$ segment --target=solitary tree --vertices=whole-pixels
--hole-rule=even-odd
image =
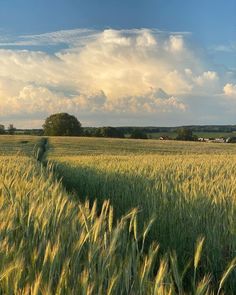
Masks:
[[[50,116],[46,119],[44,125],[43,124],[44,133],[45,135],[52,136],[78,136],[82,134],[82,129],[81,124],[77,119],[75,116],[67,114],[68,113],[58,113]]]

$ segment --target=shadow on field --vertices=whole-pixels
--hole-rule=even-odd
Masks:
[[[162,254],[168,251],[176,251],[181,266],[186,265],[186,261],[193,257],[195,243],[199,236],[206,236],[201,266],[205,273],[213,273],[216,280],[221,275],[229,261],[233,259],[235,255],[235,232],[234,225],[236,221],[236,211],[229,199],[224,200],[217,204],[204,194],[200,194],[193,197],[182,192],[181,189],[176,188],[176,184],[169,179],[165,185],[159,184],[157,179],[151,179],[126,173],[106,173],[89,167],[83,166],[72,167],[66,164],[57,164],[56,169],[57,173],[62,180],[63,184],[68,191],[73,192],[74,197],[83,201],[87,199],[91,201],[97,200],[100,207],[103,201],[109,199],[114,209],[116,219],[134,207],[138,207],[139,211],[139,228],[142,229],[143,225],[149,221],[151,217],[155,216],[155,220],[147,240],[147,244],[156,239],[160,245]]]

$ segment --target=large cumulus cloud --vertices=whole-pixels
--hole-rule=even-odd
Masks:
[[[175,124],[174,118],[186,118],[193,114],[194,104],[192,97],[201,96],[201,97],[217,96],[215,103],[226,96],[235,94],[235,85],[224,80],[226,76],[216,71],[200,51],[192,46],[188,34],[178,33],[164,33],[157,30],[142,29],[138,30],[109,30],[104,31],[78,30],[64,31],[34,36],[27,36],[19,37],[18,40],[0,43],[0,113],[2,118],[11,118],[19,116],[42,119],[50,113],[64,111],[70,112],[96,124],[96,117],[103,118],[103,122],[99,119],[97,123],[110,124],[109,120],[113,115],[119,117],[119,124],[126,124],[128,118],[133,118],[142,125],[142,118],[145,118],[144,124],[155,124],[155,117],[163,118],[164,114]],[[43,46],[49,47],[57,45],[53,53],[49,53]],[[31,46],[30,50],[24,50],[25,46]],[[33,46],[42,46],[40,51]]]

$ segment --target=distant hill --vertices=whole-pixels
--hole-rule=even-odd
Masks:
[[[151,126],[143,127],[117,127],[117,128],[126,133],[128,133],[134,129],[136,129],[136,128],[140,129],[144,132],[148,133],[167,132],[175,132],[180,128],[184,127],[185,128],[191,129],[194,132],[236,132],[236,125],[189,125],[185,126],[167,127],[155,127]]]

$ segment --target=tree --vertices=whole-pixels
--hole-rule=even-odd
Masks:
[[[179,128],[177,131],[177,135],[176,139],[178,140],[193,141],[197,138],[193,135],[193,134],[191,129],[185,128]]]
[[[14,135],[16,130],[16,129],[13,124],[10,124],[8,128],[8,132],[10,135]]]
[[[52,136],[78,136],[82,134],[82,129],[81,124],[77,119],[76,117],[67,113],[58,113],[50,116],[45,120],[45,124],[43,125],[44,133],[45,135]]]
[[[137,128],[135,128],[131,133],[130,138],[135,139],[146,139],[148,138],[146,133],[141,130]]]
[[[5,126],[0,124],[0,134],[5,134]]]

